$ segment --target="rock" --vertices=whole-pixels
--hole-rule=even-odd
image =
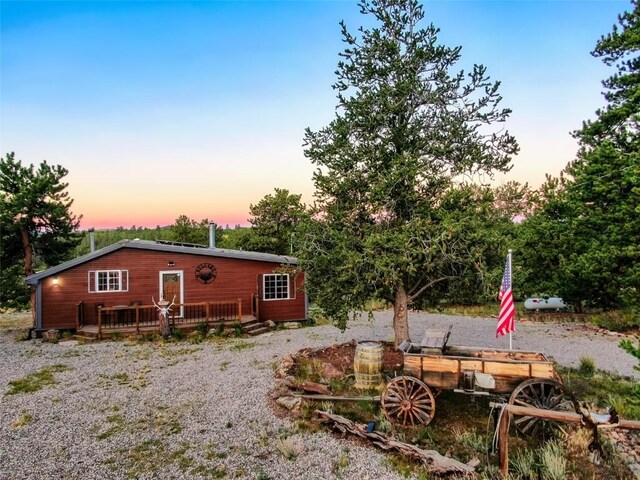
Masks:
[[[296,366],[295,362],[290,354],[286,354],[283,359],[275,374],[276,378],[283,378],[288,377],[292,373]]]
[[[42,338],[44,342],[46,342],[57,343],[60,338],[60,332],[54,328],[43,333],[43,337]]]
[[[285,397],[291,396],[291,392],[289,388],[287,386],[283,385],[278,385],[269,393],[269,397],[272,399],[287,398]]]
[[[270,320],[267,320],[263,323],[269,328],[274,328],[276,327],[276,323],[274,321]]]
[[[279,405],[293,412],[299,409],[302,402],[301,398],[290,396],[284,396],[277,399],[276,402]]]
[[[289,388],[293,388],[295,384],[295,378],[292,376],[286,376],[286,377],[279,379],[277,379],[275,383],[276,387],[284,386],[285,387]]]
[[[285,322],[287,323],[283,323],[284,328],[289,329],[297,329],[301,328],[301,324],[298,322]]]
[[[329,363],[325,363],[324,362],[323,367],[322,377],[326,379],[330,379],[339,378],[343,376],[343,372],[338,369],[331,364]]]
[[[309,358],[311,354],[312,354],[314,350],[312,348],[306,347],[308,348],[304,348],[297,353],[296,357],[303,358]]]
[[[313,382],[307,381],[295,385],[296,389],[300,389],[306,392],[316,393],[318,394],[327,395],[331,394],[330,389],[325,385]]]
[[[74,346],[78,345],[79,342],[76,340],[66,340],[59,342],[60,347],[61,346]]]

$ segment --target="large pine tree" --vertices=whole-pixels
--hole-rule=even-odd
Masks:
[[[81,239],[76,233],[80,218],[72,214],[71,209],[73,201],[66,190],[69,185],[61,180],[69,173],[64,167],[57,165],[50,165],[44,160],[36,169],[34,165],[24,166],[11,152],[0,160],[0,227],[2,231],[2,251],[3,285],[18,285],[15,278],[3,277],[7,272],[14,276],[17,272],[16,265],[22,265],[22,273],[25,277],[34,273],[34,261],[36,257],[45,265],[55,265],[67,259]],[[12,304],[11,295],[20,295],[20,291],[2,291],[2,304]]]
[[[433,24],[422,26],[425,11],[416,0],[365,0],[360,3],[361,13],[375,17],[376,26],[353,34],[341,23],[345,47],[336,71],[337,111],[335,120],[317,132],[307,129],[305,137],[306,155],[318,168],[314,175],[317,201],[316,220],[303,226],[302,242],[298,255],[308,276],[310,293],[330,317],[343,325],[350,310],[361,308],[370,297],[382,297],[394,304],[394,330],[397,344],[409,338],[407,309],[437,285],[454,277],[472,261],[468,256],[470,246],[462,234],[473,213],[466,220],[452,214],[445,205],[455,205],[454,181],[465,175],[508,170],[511,157],[518,149],[516,140],[503,129],[510,110],[500,108],[499,82],[491,82],[483,65],[475,65],[469,73],[454,70],[461,54],[461,47],[451,48],[437,43],[438,30]]]
[[[539,210],[524,223],[521,250],[528,260],[529,284],[553,294],[560,294],[578,309],[583,306],[610,309],[640,306],[640,55],[640,8],[634,0],[632,10],[621,15],[610,33],[600,38],[592,54],[614,69],[614,73],[602,82],[607,105],[597,111],[595,119],[584,122],[583,128],[574,134],[581,144],[577,158],[567,166],[560,179],[550,178],[543,188],[543,201]]]

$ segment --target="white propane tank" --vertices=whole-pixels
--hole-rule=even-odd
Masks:
[[[524,304],[525,310],[558,310],[565,309],[567,306],[562,298],[556,297],[540,297],[536,298],[530,298],[525,300]]]

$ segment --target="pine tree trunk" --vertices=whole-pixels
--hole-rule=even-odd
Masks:
[[[33,274],[32,266],[33,262],[33,257],[28,230],[26,226],[21,228],[21,239],[23,247],[24,253],[24,262],[25,260],[24,269],[25,277]]]
[[[29,233],[27,227],[23,226],[20,231],[21,239],[24,252],[24,270],[25,278],[33,274],[33,254],[30,242]],[[36,325],[36,314],[37,316],[36,307],[36,289],[30,285],[31,310],[34,328]]]
[[[400,286],[396,291],[394,305],[394,311],[393,326],[395,338],[395,344],[396,346],[400,345],[403,341],[408,340],[410,341],[409,330],[407,304],[408,306],[408,297],[403,286]]]

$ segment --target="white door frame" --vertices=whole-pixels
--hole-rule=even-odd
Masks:
[[[178,274],[180,279],[180,299],[178,299],[178,303],[183,304],[184,302],[184,270],[165,270],[159,272],[159,297],[163,299],[163,274]],[[179,317],[182,317],[184,313],[182,305],[180,308]],[[164,299],[170,302],[171,302],[171,299]]]

